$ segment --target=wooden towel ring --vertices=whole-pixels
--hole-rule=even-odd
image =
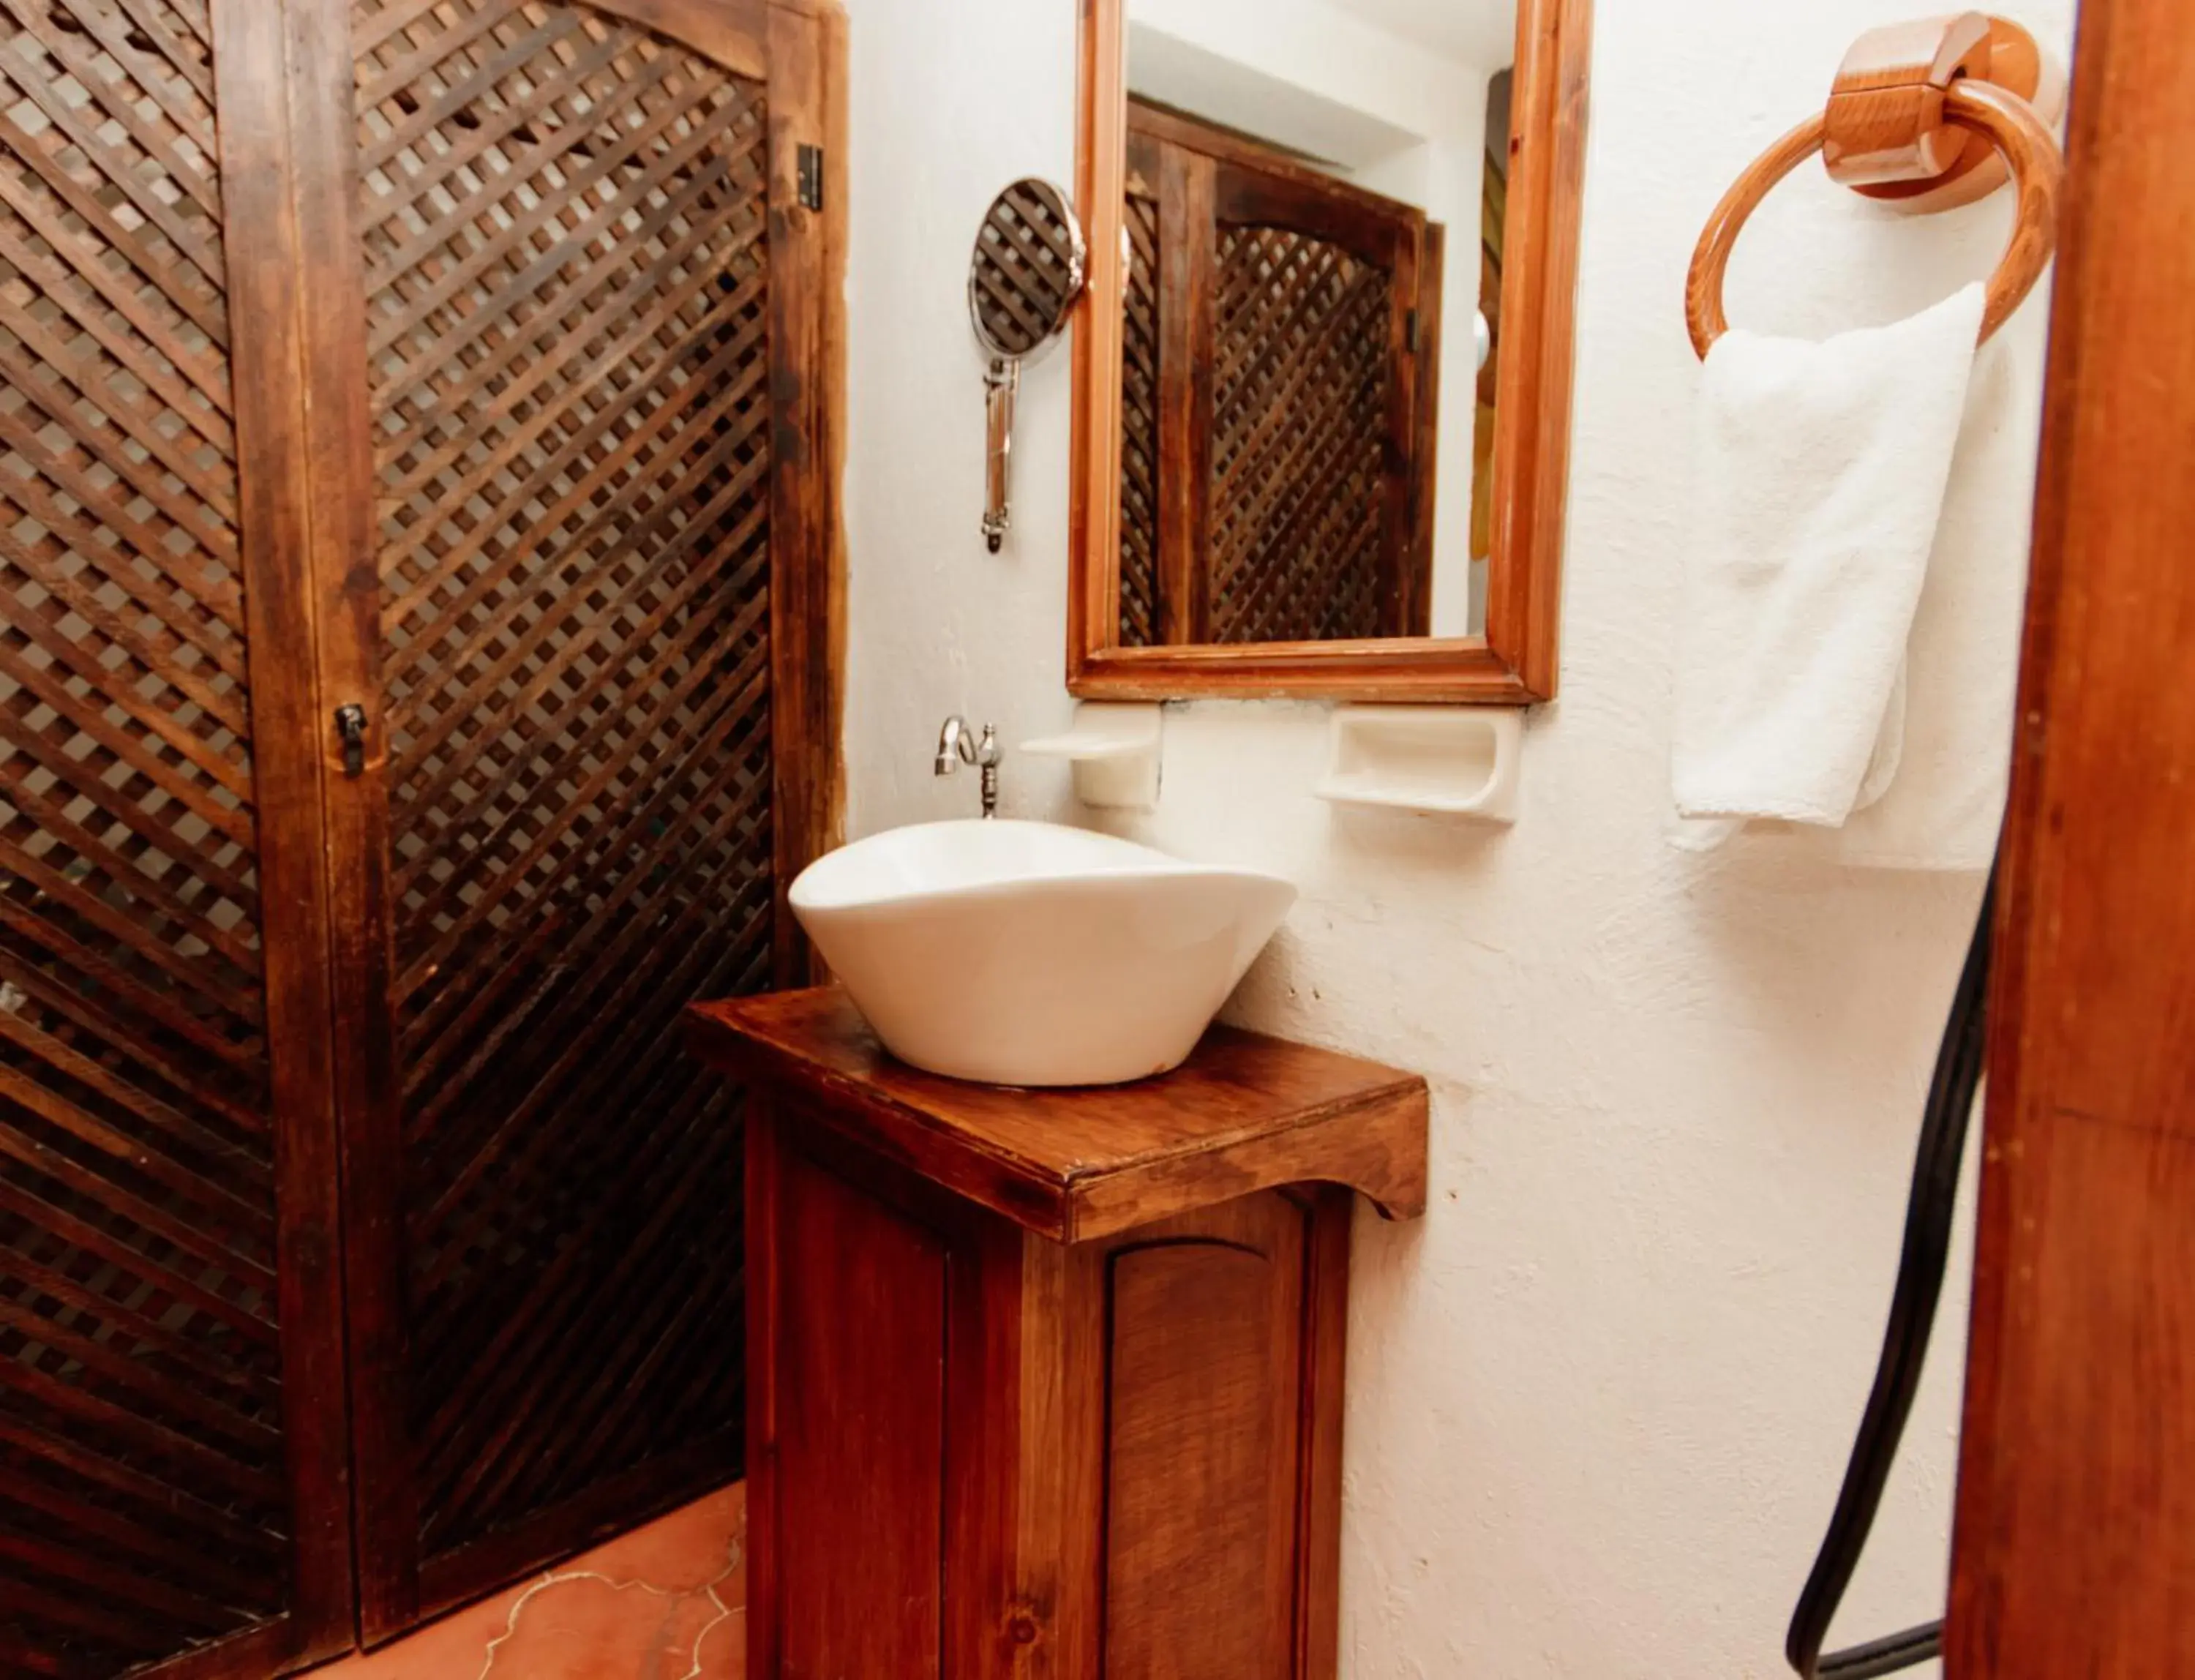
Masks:
[[[1698,244],[1687,282],[1687,318],[1692,344],[1702,360],[1730,327],[1722,299],[1728,263],[1747,221],[1773,188],[1808,158],[1828,149],[1833,176],[1857,188],[1939,178],[1957,166],[1967,142],[1962,135],[1945,133],[1945,125],[1978,136],[2005,159],[2019,196],[2018,218],[2008,250],[1989,286],[1982,339],[1992,337],[2031,293],[2054,254],[2065,162],[2053,133],[2026,100],[1977,74],[1987,71],[1990,19],[1970,13],[1878,32],[1864,39],[1846,61],[1829,108],[1788,134],[1741,176],[1717,208]],[[1932,53],[1913,53],[1916,40],[1934,43]]]

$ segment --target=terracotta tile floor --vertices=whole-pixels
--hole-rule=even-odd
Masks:
[[[745,1671],[745,1488],[734,1487],[700,1501],[377,1652],[315,1671],[312,1680],[742,1680]]]

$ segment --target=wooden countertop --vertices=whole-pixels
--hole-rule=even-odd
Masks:
[[[812,1100],[804,1110],[849,1139],[1040,1233],[1069,1243],[1112,1235],[1263,1190],[1298,1183],[1333,1182],[1360,1191],[1390,1220],[1422,1216],[1426,1203],[1429,1093],[1424,1078],[1348,1056],[1226,1027],[1214,1027],[1181,1070],[1129,1086],[1028,1091],[962,1082],[919,1071],[887,1054],[843,990],[827,988],[694,1005],[686,1013],[689,1044],[697,1054],[730,1076],[782,1087]]]

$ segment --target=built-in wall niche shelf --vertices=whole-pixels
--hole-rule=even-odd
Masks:
[[[1156,807],[1160,794],[1163,735],[1163,710],[1158,703],[1092,702],[1079,705],[1073,726],[1067,734],[1023,742],[1021,751],[1030,755],[1063,758],[1072,761],[1076,796],[1084,805],[1100,809],[1150,811]]]
[[[1334,805],[1512,823],[1518,814],[1524,714],[1518,709],[1366,706],[1339,707],[1332,715],[1330,766],[1315,796]]]

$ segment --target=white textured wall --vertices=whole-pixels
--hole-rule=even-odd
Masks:
[[[1237,1019],[1420,1068],[1435,1082],[1433,1212],[1410,1228],[1359,1227],[1349,1425],[1344,1672],[1357,1679],[1727,1680],[1779,1673],[1781,1632],[1840,1475],[1881,1333],[1925,1074],[1979,892],[1978,883],[1840,872],[1788,857],[1679,856],[1662,842],[1672,617],[1686,512],[1685,413],[1697,379],[1680,320],[1681,275],[1698,226],[1734,172],[1799,115],[1858,29],[1910,14],[1901,0],[1600,0],[1581,296],[1563,698],[1530,732],[1524,820],[1506,834],[1334,815],[1307,796],[1323,754],[1322,714],[1314,707],[1201,706],[1170,713],[1163,810],[1124,828],[1181,853],[1281,868],[1305,898],[1232,1009]],[[1063,353],[1029,371],[1019,446],[1019,537],[996,559],[982,551],[980,372],[961,302],[966,247],[990,194],[1016,173],[1072,177],[1074,8],[1069,0],[855,0],[849,757],[855,833],[972,810],[973,782],[930,780],[936,725],[951,709],[1000,722],[1010,742],[1057,728],[1071,709],[1062,684],[1069,365]],[[1926,223],[1898,222],[1806,178],[1782,193],[1739,254],[1732,311],[1761,327],[1811,332],[1896,316],[1987,270],[2004,224],[1996,206]],[[1852,1637],[1887,1631],[1940,1608],[1956,1402],[1959,1298],[1848,1625]],[[1063,772],[1010,757],[1009,809],[1073,820]],[[2023,405],[2039,390],[2039,322],[2031,309],[2011,344]],[[2069,0],[2040,0],[2026,18],[2060,42],[2071,32]]]

